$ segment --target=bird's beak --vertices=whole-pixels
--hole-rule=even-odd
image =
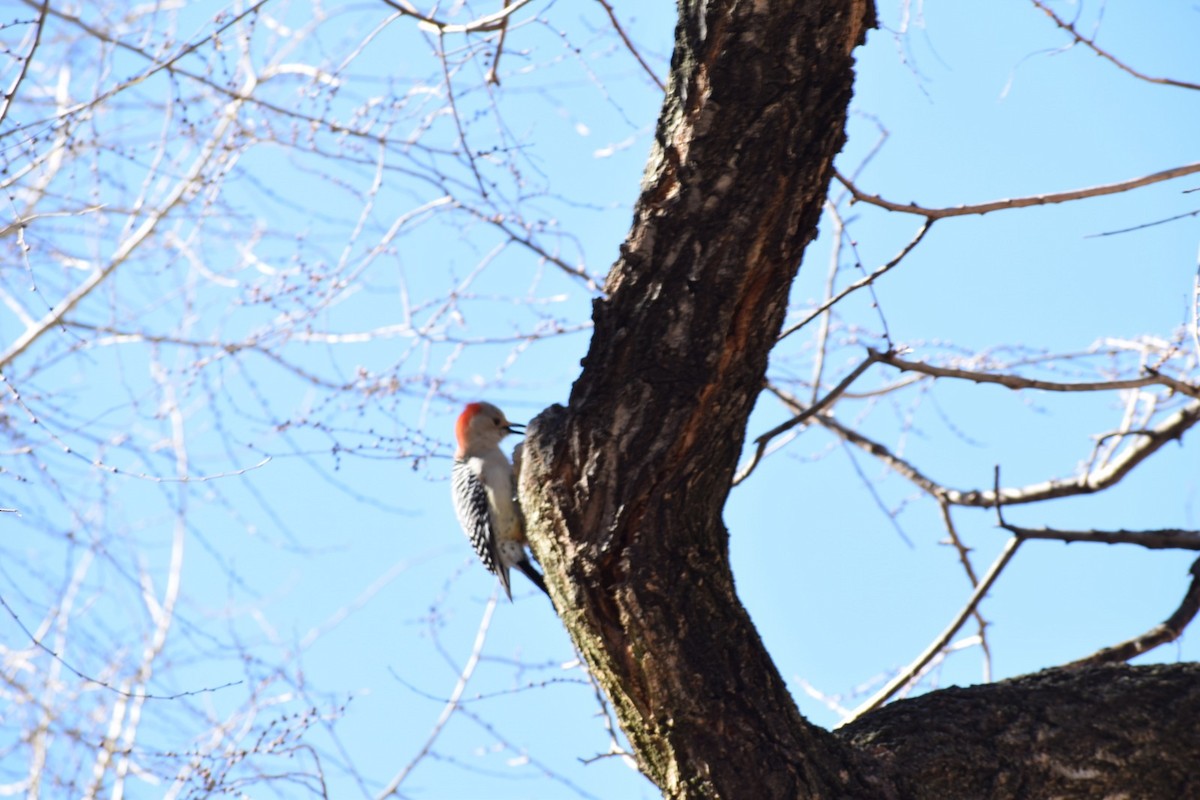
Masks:
[[[520,435],[524,435],[524,429],[526,425],[522,423],[517,423],[509,422],[507,428],[508,432]]]

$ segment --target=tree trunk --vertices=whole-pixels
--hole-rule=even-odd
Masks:
[[[835,156],[842,146],[853,78],[851,54],[875,19],[871,0],[682,1],[669,85],[630,232],[594,310],[595,334],[567,408],[552,407],[530,424],[520,487],[533,545],[567,628],[613,704],[642,769],[668,797],[783,798],[905,797],[909,784],[898,780],[900,744],[870,737],[862,726],[852,738],[835,736],[804,721],[734,591],[722,512],[754,402],[759,394],[803,250],[815,235]]]
[[[611,699],[644,771],[671,797],[843,797],[850,772],[832,735],[805,723],[734,592],[721,514],[753,404],[760,389],[804,246],[814,237],[835,154],[841,149],[853,78],[851,50],[862,40],[873,9],[866,0],[739,2],[681,2],[671,78],[631,231],[594,310],[595,333],[569,407],[542,414],[525,444],[524,501],[536,539],[535,549],[557,590],[569,629]]]

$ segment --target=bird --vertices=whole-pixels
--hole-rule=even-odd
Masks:
[[[524,424],[510,422],[500,409],[488,402],[474,402],[466,405],[456,422],[457,447],[451,477],[452,496],[457,519],[484,566],[498,578],[511,603],[510,568],[516,567],[549,597],[543,576],[535,569],[526,550],[525,521],[517,498],[516,475],[512,465],[501,449],[500,442],[511,433],[523,433]]]

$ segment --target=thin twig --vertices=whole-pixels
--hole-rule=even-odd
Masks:
[[[455,125],[463,155],[467,162],[473,174],[480,192],[482,199],[487,200],[489,196],[475,158],[470,149],[456,102],[451,73],[445,45],[445,30],[437,28],[438,40],[437,55],[441,65],[445,83],[448,106]]]
[[[1197,360],[1200,363],[1200,256],[1198,256],[1198,262],[1196,275],[1193,282],[1192,313],[1192,317],[1191,332]]]
[[[907,546],[911,549],[915,549],[915,545],[898,521],[898,512],[889,507],[876,486],[858,462],[848,444],[844,440],[841,444],[845,451],[851,467],[880,512],[888,521],[893,529]]]
[[[127,699],[137,698],[143,700],[177,700],[198,695],[211,693],[243,684],[242,679],[214,686],[168,694],[155,694],[147,693],[143,690],[131,691],[120,688],[102,680],[89,676],[68,662],[56,651],[48,646],[28,628],[4,598],[0,594],[0,608],[3,608],[29,640],[34,647],[44,652],[78,678],[90,684],[100,687],[109,692]]]
[[[508,28],[508,22],[509,16],[506,14],[501,22],[495,54],[492,60],[491,66],[486,74],[485,79],[486,82],[494,85],[499,85],[500,81],[498,75],[498,65],[502,54]],[[510,0],[504,0],[504,8],[507,9],[510,4]]]
[[[629,51],[659,88],[665,92],[666,86],[645,60],[629,38],[620,24],[611,5],[605,0],[597,0],[604,9],[609,17],[614,29],[622,40]]]
[[[79,459],[90,466],[108,473],[162,484],[175,483],[204,483],[224,478],[240,476],[263,467],[272,460],[272,456],[265,456],[254,464],[222,472],[196,475],[185,474],[172,476],[164,476],[125,470],[104,462],[100,458],[88,456],[71,446],[46,425],[43,421],[26,403],[23,396],[2,371],[0,373],[0,382],[15,404],[25,412],[30,424],[44,431],[47,437],[57,445],[65,454]]]
[[[139,227],[122,240],[106,264],[93,270],[89,276],[78,284],[31,328],[27,327],[0,356],[0,370],[4,370],[44,334],[61,326],[63,318],[102,283],[144,243],[149,240],[162,220],[177,206],[199,190],[203,173],[224,143],[227,135],[237,118],[237,113],[244,101],[253,91],[256,82],[251,78],[244,84],[241,98],[228,102],[210,136],[187,171],[178,181],[159,207],[148,212],[145,219]]]
[[[955,549],[965,573],[973,588],[978,587],[978,579],[970,558],[971,549],[965,545],[958,533],[949,504],[939,500],[938,504],[949,538],[949,542]],[[980,610],[976,609],[972,612],[979,626],[979,641],[984,657],[983,681],[991,682],[991,653],[986,634],[988,623],[983,617]]]
[[[1034,6],[1041,10],[1055,22],[1058,27],[1068,32],[1076,42],[1084,45],[1102,58],[1108,61],[1121,70],[1136,78],[1147,82],[1195,90],[1200,90],[1200,84],[1168,78],[1150,76],[1131,67],[1097,45],[1094,40],[1079,33],[1074,24],[1064,20],[1039,0],[1031,0]]]
[[[1058,392],[1081,392],[1114,391],[1143,388],[1154,385],[1160,385],[1190,396],[1200,398],[1200,388],[1171,377],[1149,367],[1143,368],[1146,374],[1140,377],[1120,380],[1071,382],[1049,381],[1029,378],[1009,373],[994,373],[939,366],[924,362],[903,359],[893,352],[889,353],[872,350],[877,360],[902,371],[917,372],[931,376],[966,380],[976,383],[994,383],[1013,390],[1033,389]]]
[[[978,579],[969,558],[970,549],[964,545],[959,536],[952,517],[949,504],[942,501],[939,505],[943,520],[950,538],[949,543],[954,547],[958,554],[960,561],[973,589],[978,585]]]
[[[867,701],[855,709],[850,716],[840,724],[846,724],[877,708],[902,689],[921,672],[922,668],[944,648],[972,614],[1018,549],[1022,539],[1014,536],[1007,541],[1004,548],[975,589],[968,601],[941,634],[911,663]]]
[[[165,62],[159,57],[89,24],[79,17],[55,8],[49,8],[49,15],[75,26],[91,37],[150,62],[150,71],[137,75],[108,91],[85,102],[69,106],[62,103],[53,116],[29,120],[0,133],[0,138],[62,120],[107,101],[117,93],[138,85],[161,69],[169,69],[172,74],[188,78],[218,94],[234,100],[244,100],[260,109],[333,133],[377,143],[383,143],[432,152],[440,150],[426,147],[407,138],[391,139],[386,135],[346,126],[328,117],[310,115],[283,104],[270,102],[260,97],[243,97],[239,86],[228,86],[204,74],[190,70],[178,63],[179,59],[194,51],[211,39],[212,35],[194,43]],[[258,0],[253,6],[239,13],[216,31],[217,36],[247,15],[252,15],[270,0]],[[35,0],[24,0],[26,5],[35,7]],[[356,158],[346,153],[343,158],[350,162]],[[67,126],[59,126],[61,130],[69,130]],[[269,67],[265,75],[272,74]]]
[[[869,194],[858,187],[848,178],[835,170],[834,175],[851,193],[857,201],[863,202],[892,211],[914,214],[932,219],[990,213],[996,211],[1042,205],[1054,204],[1124,192],[1161,182],[1200,172],[1200,163],[1192,163],[1120,182],[1062,192],[999,200],[976,204],[937,208],[927,207],[912,203],[904,204],[888,200],[878,195]]]
[[[398,794],[399,787],[417,765],[427,756],[441,732],[455,711],[459,709],[462,695],[479,662],[490,627],[490,623],[498,602],[498,591],[493,590],[482,616],[470,655],[460,672],[454,688],[451,694],[425,742],[414,757],[397,773],[384,789],[375,796],[379,800]]]
[[[1115,230],[1104,231],[1099,233],[1085,235],[1083,238],[1098,238],[1128,233],[1150,228],[1176,221],[1193,217],[1200,215],[1200,209],[1153,221]]]
[[[827,301],[833,296],[840,264],[843,242],[846,238],[844,221],[838,211],[836,204],[826,200],[826,208],[831,218],[832,238],[824,294]],[[822,385],[825,362],[827,356],[832,314],[827,309],[821,316],[814,348],[811,384],[812,394],[810,403],[817,402]]]
[[[561,258],[551,253],[534,241],[530,235],[523,236],[511,229],[502,217],[485,215],[470,207],[463,207],[463,209],[477,218],[492,225],[508,236],[510,241],[526,248],[544,260],[571,276],[582,279],[588,289],[594,292],[602,292],[601,286],[593,276],[589,274],[584,267],[569,264]]]
[[[811,312],[806,318],[788,328],[780,334],[779,339],[783,339],[802,328],[848,295],[864,287],[871,285],[880,277],[899,264],[923,239],[932,226],[934,219],[928,218],[910,242],[891,260],[871,273],[856,281],[848,286],[835,296],[827,300]]]
[[[1178,439],[1200,420],[1200,401],[1180,409],[1139,437],[1140,441],[1127,447],[1104,468],[1093,473],[1084,479],[1054,479],[1027,486],[994,490],[960,490],[950,488],[924,475],[911,463],[895,454],[887,447],[844,425],[829,415],[816,415],[812,419],[884,462],[887,466],[933,496],[950,504],[974,507],[992,507],[999,501],[1009,505],[1031,503],[1049,499],[1093,493],[1106,489],[1122,480],[1130,471],[1169,442]]]
[[[749,462],[733,479],[733,485],[737,485],[747,478],[761,460],[767,447],[772,439],[803,423],[824,409],[845,392],[848,387],[874,363],[879,359],[869,350],[869,356],[821,399],[798,413],[791,419],[762,434],[755,439],[756,449]],[[794,407],[794,402],[776,394]]]
[[[107,36],[78,17],[54,8],[47,8],[48,3],[43,3],[41,8],[46,8],[50,15],[71,22],[90,35],[138,53],[152,62],[147,69],[82,102],[61,110],[51,119],[64,119],[86,109],[96,107],[123,91],[143,83],[161,71],[180,71],[176,67],[177,62],[196,51],[202,46],[221,37],[228,29],[238,24],[244,19],[257,13],[270,0],[257,0],[253,4],[223,18],[220,24],[200,39],[187,43],[169,57],[150,56],[134,47],[122,44],[119,39]],[[8,130],[0,131],[0,138],[5,138],[19,131],[42,125],[51,120],[40,119],[18,124]],[[226,88],[223,93],[235,100],[245,100],[236,91]],[[24,0],[26,5],[35,7],[35,0]]]
[[[49,0],[43,0],[36,20],[33,41],[28,52],[21,59],[21,66],[13,81],[0,99],[0,124],[1,126],[28,71],[32,59],[40,44],[42,35],[46,22]]]

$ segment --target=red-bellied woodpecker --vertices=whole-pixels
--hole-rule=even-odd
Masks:
[[[486,568],[497,575],[511,602],[509,568],[516,567],[549,596],[542,575],[533,567],[525,548],[524,520],[516,495],[516,478],[512,465],[499,447],[502,439],[524,425],[509,422],[503,413],[489,402],[468,403],[456,422],[457,447],[452,473],[452,492],[456,515],[465,533]]]

